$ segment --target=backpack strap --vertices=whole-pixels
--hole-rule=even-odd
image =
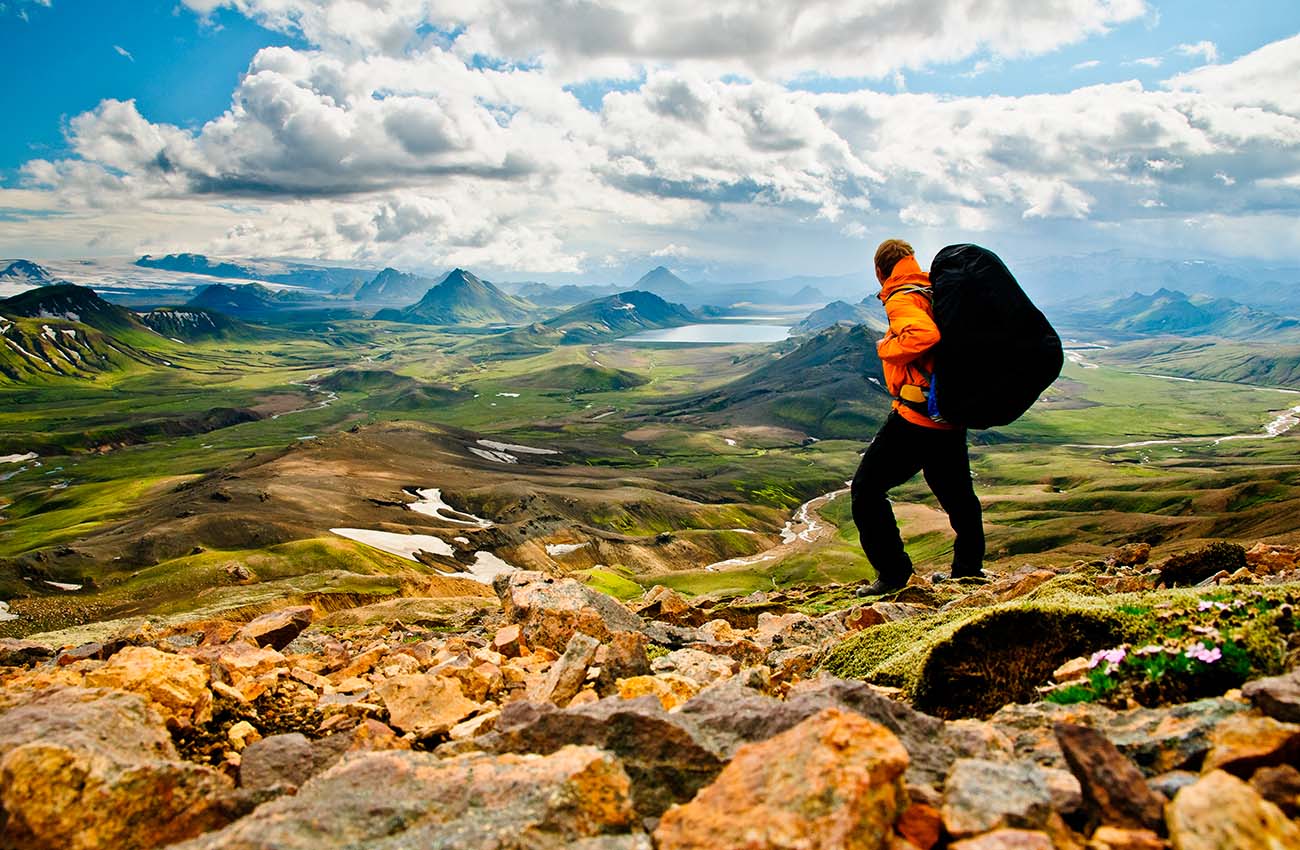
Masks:
[[[887,302],[897,295],[905,293],[918,293],[924,295],[929,301],[933,302],[933,295],[931,287],[912,285],[898,288],[892,292],[884,299],[883,303],[887,304]]]

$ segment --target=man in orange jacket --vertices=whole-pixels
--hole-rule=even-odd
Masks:
[[[982,577],[984,542],[981,506],[975,494],[970,472],[965,429],[932,419],[925,411],[933,365],[933,350],[941,335],[933,317],[928,274],[920,269],[910,244],[893,238],[880,244],[875,257],[876,274],[890,329],[877,346],[888,391],[894,399],[892,411],[866,451],[851,485],[852,511],[864,552],[877,573],[877,580],[860,591],[861,595],[878,595],[903,588],[913,574],[887,494],[920,471],[948,517],[956,536],[951,577]]]

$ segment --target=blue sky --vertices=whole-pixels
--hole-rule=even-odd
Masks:
[[[232,91],[254,54],[262,47],[302,42],[264,28],[229,10],[218,10],[206,24],[195,14],[167,0],[66,0],[46,6],[21,0],[0,0],[0,44],[6,57],[6,85],[0,88],[0,114],[7,116],[10,132],[0,134],[0,174],[12,180],[14,170],[33,157],[54,157],[66,150],[62,129],[67,117],[92,109],[104,98],[136,99],[142,112],[156,121],[195,127],[229,109]],[[121,55],[117,46],[128,52],[131,58]]]
[[[1293,39],[1300,30],[1300,3],[1084,0],[1069,4],[973,4],[956,0],[896,0],[907,15],[879,15],[879,4],[813,0],[778,8],[780,21],[742,10],[723,20],[693,0],[592,0],[583,14],[556,15],[553,0],[487,0],[471,5],[415,0],[375,0],[363,13],[341,0],[0,0],[0,41],[7,68],[0,101],[9,131],[0,135],[0,254],[66,256],[190,249],[240,256],[295,255],[436,269],[452,263],[572,279],[597,279],[661,261],[711,277],[842,271],[883,235],[910,231],[918,241],[998,237],[1022,253],[1083,249],[1299,258],[1300,158]],[[925,125],[923,145],[908,139],[903,121]]]

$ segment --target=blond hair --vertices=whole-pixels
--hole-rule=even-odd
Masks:
[[[898,239],[890,239],[881,243],[876,251],[874,261],[881,278],[884,279],[890,276],[897,262],[905,257],[914,256],[914,250],[908,242]]]

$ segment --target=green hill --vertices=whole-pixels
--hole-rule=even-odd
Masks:
[[[507,294],[495,286],[462,269],[455,269],[441,282],[426,292],[418,302],[405,308],[381,310],[374,318],[382,320],[432,325],[474,325],[514,323],[527,320],[532,308],[530,304]]]
[[[137,365],[159,366],[166,365],[165,361],[88,325],[64,319],[0,317],[0,381],[8,383],[24,383],[62,377],[87,378]]]
[[[668,302],[651,291],[632,290],[581,304],[540,324],[559,334],[563,344],[584,343],[619,337],[645,330],[682,326],[697,321],[697,317],[681,305]]]
[[[459,402],[472,397],[472,393],[445,385],[425,383],[411,377],[380,369],[340,369],[320,380],[318,384],[321,388],[338,392],[364,393],[372,402],[373,406],[396,410],[414,410]]]
[[[513,382],[515,386],[566,391],[579,394],[584,393],[624,390],[648,384],[648,378],[639,374],[625,370],[591,364],[568,364],[525,374]]]
[[[0,301],[0,314],[11,318],[58,319],[82,324],[108,334],[152,333],[136,314],[126,308],[111,303],[98,296],[93,289],[72,284],[59,284],[36,288]]]
[[[1105,363],[1147,372],[1197,379],[1282,387],[1300,388],[1300,345],[1273,345],[1265,346],[1196,340],[1151,340],[1130,343],[1090,355]]]
[[[868,438],[888,413],[890,400],[882,385],[881,370],[875,347],[878,335],[864,326],[835,325],[808,339],[781,357],[738,380],[705,394],[685,398],[659,411],[662,416],[713,423],[784,426],[796,429],[818,438]]]
[[[160,335],[170,339],[188,342],[213,339],[237,339],[257,336],[259,332],[250,325],[217,312],[208,310],[188,310],[180,308],[162,308],[138,315],[140,320],[148,327]]]

